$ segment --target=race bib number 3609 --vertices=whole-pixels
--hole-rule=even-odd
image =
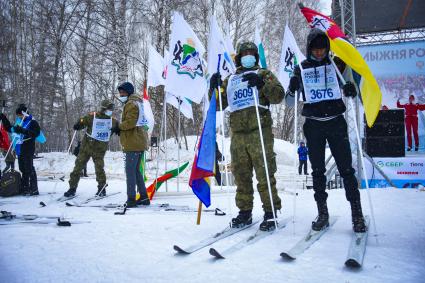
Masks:
[[[257,96],[254,93],[254,88],[248,86],[248,81],[242,81],[243,74],[239,74],[237,75],[230,75],[229,81],[227,89],[227,93],[228,103],[231,113],[232,112],[255,106],[255,100]]]

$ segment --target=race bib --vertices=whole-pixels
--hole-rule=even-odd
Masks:
[[[99,119],[95,117],[94,116],[93,120],[91,137],[96,140],[104,142],[108,142],[110,140],[112,124],[112,118],[110,119]]]
[[[248,87],[248,81],[242,81],[243,75],[248,73],[257,72],[255,71],[249,71],[251,72],[246,72],[242,74],[235,74],[230,76],[228,81],[227,92],[227,99],[230,110],[232,112],[244,109],[250,107],[255,107],[255,97],[258,103],[258,95],[254,95],[257,91],[256,87]]]
[[[326,65],[326,77],[325,74],[325,66],[322,66],[314,68],[302,69],[302,80],[303,82],[306,100],[307,103],[315,103],[328,100],[332,100],[341,99],[341,93],[336,74],[334,67],[331,65]]]

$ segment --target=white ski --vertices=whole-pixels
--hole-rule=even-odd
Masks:
[[[258,229],[256,232],[245,239],[231,246],[222,252],[220,252],[213,248],[210,248],[209,253],[213,256],[218,259],[224,259],[230,254],[240,250],[270,235],[274,234],[274,232],[278,231],[286,227],[286,226],[291,219],[292,218],[286,218],[278,222],[278,225],[277,230],[275,229],[271,231],[262,231]]]
[[[190,254],[201,249],[206,247],[218,241],[228,237],[234,234],[249,228],[259,222],[259,220],[257,220],[252,222],[252,223],[241,228],[232,228],[229,226],[224,229],[221,231],[197,243],[186,248],[181,248],[180,246],[174,245],[173,249],[179,253],[177,254]]]
[[[355,268],[359,268],[362,266],[367,242],[369,226],[370,220],[368,216],[365,216],[365,220],[367,228],[367,229],[365,233],[357,233],[353,232],[353,234],[348,252],[347,259],[345,263],[347,267]]]
[[[328,231],[331,226],[336,222],[337,218],[338,217],[330,217],[329,223],[329,227],[326,228],[320,231],[315,231],[310,228],[310,229],[306,236],[302,238],[299,242],[288,251],[287,252],[283,252],[280,254],[283,258],[291,260],[294,260],[306,250],[319,239],[324,234]]]
[[[115,195],[122,193],[120,192],[117,192],[113,193],[107,194],[103,196],[94,196],[89,198],[82,202],[80,203],[82,204],[86,204],[92,201],[94,201],[102,199]]]

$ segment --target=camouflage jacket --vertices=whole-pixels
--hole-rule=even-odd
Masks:
[[[258,74],[263,80],[265,84],[259,91],[259,105],[268,106],[271,104],[277,104],[281,103],[284,97],[284,89],[274,74],[270,71],[266,69],[260,69],[257,65],[255,67],[248,69],[241,67],[237,68],[236,74],[240,74],[247,71],[258,70]],[[254,107],[248,108],[233,112],[230,115],[230,127],[233,132],[250,132],[259,128],[256,116],[256,111]],[[268,127],[272,127],[272,119],[270,110],[259,107],[260,119],[262,128]],[[222,88],[222,96],[223,110],[228,106],[227,95],[226,91],[228,82],[228,78],[226,78],[223,83]],[[217,110],[220,110],[218,105]]]

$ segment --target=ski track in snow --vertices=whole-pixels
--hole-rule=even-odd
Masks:
[[[291,222],[286,228],[231,255],[226,260],[216,261],[210,256],[207,248],[186,256],[176,255],[172,247],[176,244],[185,247],[221,230],[227,225],[230,219],[228,203],[229,196],[233,213],[237,212],[234,202],[234,187],[228,195],[217,187],[213,188],[211,209],[217,207],[227,212],[228,216],[215,216],[210,212],[203,213],[200,227],[196,225],[196,212],[156,211],[131,208],[125,216],[113,215],[114,209],[66,207],[64,203],[51,202],[68,188],[67,182],[39,181],[40,192],[57,192],[57,194],[28,197],[0,198],[0,209],[22,214],[56,215],[77,221],[91,221],[91,223],[75,224],[70,227],[59,227],[53,224],[19,224],[0,227],[0,282],[233,282],[424,282],[425,274],[425,205],[425,192],[417,190],[381,189],[372,189],[371,194],[375,210],[379,244],[371,227],[363,268],[357,271],[346,269],[344,265],[351,237],[351,222],[350,209],[343,190],[333,190],[329,192],[328,203],[330,214],[340,217],[334,226],[316,243],[296,260],[292,262],[283,261],[279,254],[293,245],[305,234],[317,214],[312,190],[298,190],[296,218],[295,226]],[[92,203],[101,204],[124,202],[126,198],[121,154],[108,152],[106,169],[109,183],[107,191],[122,193]],[[181,178],[180,193],[176,192],[176,179],[168,183],[169,194],[165,193],[164,185],[153,202],[189,206],[197,209],[198,200],[191,192],[187,182],[190,171],[190,165]],[[49,153],[35,164],[41,174],[66,172],[67,181],[75,158],[70,156],[64,161],[63,153]],[[95,194],[97,185],[93,178],[82,178],[79,185],[77,201],[81,201]],[[258,225],[212,245],[216,250],[221,250],[253,233]],[[278,154],[278,175],[293,173],[292,159],[279,157],[280,152],[289,149],[281,144]],[[293,216],[293,195],[279,191],[283,204],[281,218]],[[258,193],[255,192],[254,217],[263,217]],[[364,214],[370,214],[366,191],[361,190]],[[156,160],[148,163],[149,185],[155,174]],[[182,160],[190,162],[193,157],[193,150],[182,151]],[[176,151],[169,157],[174,160],[168,164],[168,169],[175,168],[177,164]],[[278,176],[278,188],[283,189],[282,180]],[[93,174],[93,165],[89,162],[89,174]],[[39,207],[40,200],[48,205],[43,208]],[[193,149],[194,140],[189,139],[190,143]],[[165,168],[160,164],[160,174]]]

